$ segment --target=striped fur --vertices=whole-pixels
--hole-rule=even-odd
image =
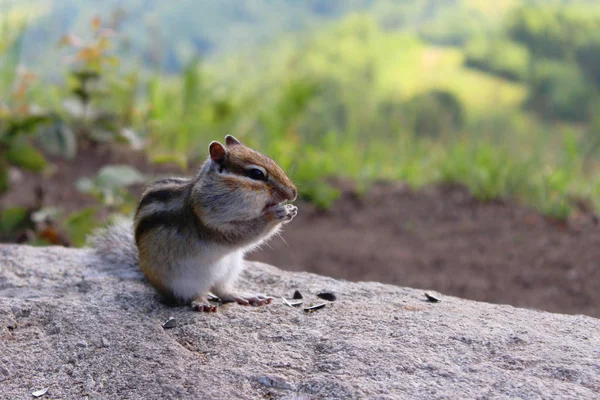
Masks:
[[[256,247],[277,232],[283,223],[288,222],[296,215],[295,206],[280,204],[285,201],[293,201],[296,197],[296,188],[280,167],[271,159],[243,145],[235,138],[228,136],[226,140],[227,147],[215,142],[211,146],[211,152],[217,145],[218,157],[207,159],[194,179],[168,178],[154,182],[143,194],[136,210],[133,233],[139,253],[139,264],[146,277],[155,288],[165,295],[179,301],[188,302],[203,297],[210,290],[222,298],[235,298],[232,287],[236,277],[242,269],[244,253]],[[259,168],[267,173],[265,182],[249,178],[248,168]]]
[[[143,194],[138,205],[135,216],[135,239],[137,244],[142,235],[157,227],[164,226],[169,226],[174,227],[183,223],[181,220],[184,216],[186,207],[189,203],[188,199],[191,189],[191,180],[187,180],[181,179],[174,182],[174,178],[170,178],[153,183]]]

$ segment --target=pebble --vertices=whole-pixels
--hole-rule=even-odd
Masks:
[[[15,319],[11,318],[9,318],[7,323],[6,326],[9,330],[13,330],[17,328],[17,323]]]
[[[337,298],[333,293],[327,292],[324,292],[317,294],[317,298],[318,297],[324,300],[330,301],[332,302],[337,300]]]

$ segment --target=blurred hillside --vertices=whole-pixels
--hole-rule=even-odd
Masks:
[[[368,279],[434,289],[468,298],[597,316],[600,185],[600,5],[599,1],[521,0],[247,0],[178,1],[0,0],[0,241],[82,246],[88,232],[105,222],[131,216],[146,182],[163,175],[191,175],[207,155],[207,143],[231,134],[277,160],[298,186],[300,214],[283,235],[289,242],[275,242],[263,259],[289,269],[308,270],[354,280]]]
[[[27,14],[28,27],[24,40],[23,61],[27,64],[53,70],[59,65],[53,46],[65,32],[74,32],[79,35],[89,34],[87,27],[91,18],[100,14],[112,28],[118,26],[126,39],[120,45],[121,54],[147,66],[160,67],[169,72],[179,71],[199,54],[204,57],[249,49],[279,39],[282,35],[313,30],[355,12],[365,12],[373,16],[384,30],[401,30],[415,33],[434,44],[463,45],[475,35],[497,31],[504,15],[520,5],[537,4],[593,4],[593,1],[527,0],[523,1],[511,0],[486,1],[482,0],[276,0],[269,1],[211,0],[181,0],[175,5],[168,2],[152,0],[105,1],[81,0],[1,0],[0,6],[3,11],[18,8]]]
[[[179,1],[176,6],[167,2],[148,0],[132,0],[125,2],[113,0],[98,2],[90,0],[60,0],[51,2],[40,0],[3,0],[0,5],[4,9],[19,7],[25,10],[32,16],[25,40],[24,62],[36,66],[40,61],[46,66],[52,66],[49,50],[64,32],[85,33],[89,19],[97,15],[109,17],[113,26],[122,24],[122,31],[127,38],[121,50],[152,66],[159,65],[169,72],[177,71],[198,54],[205,56],[242,50],[272,41],[284,34],[305,31],[357,11],[367,11],[382,18],[382,22],[390,29],[419,27],[443,15],[454,6],[455,1],[433,1],[347,0],[312,0],[306,1],[280,0],[261,2],[228,0],[218,1]]]
[[[517,199],[556,219],[566,219],[575,212],[595,210],[600,202],[600,121],[598,117],[600,78],[600,5],[592,1],[363,0],[339,1],[181,1],[176,4],[154,1],[0,0],[0,91],[1,191],[26,190],[15,183],[16,170],[28,170],[52,180],[58,156],[77,164],[97,153],[88,149],[127,145],[144,150],[152,164],[169,164],[185,170],[204,160],[207,142],[231,133],[277,159],[299,185],[301,195],[324,209],[332,206],[340,193],[325,180],[332,177],[353,179],[362,193],[376,180],[400,180],[416,188],[433,183],[461,183],[479,200]],[[95,175],[73,177],[80,196],[91,196],[112,212],[129,213],[135,201],[124,188],[143,181],[152,166],[137,165],[142,171],[104,168]],[[28,216],[21,205],[19,216]],[[5,230],[19,225],[11,222]],[[33,198],[33,188],[25,197]]]

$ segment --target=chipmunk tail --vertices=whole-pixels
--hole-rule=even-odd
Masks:
[[[116,269],[129,270],[134,269],[139,271],[139,255],[137,247],[135,243],[132,224],[131,222],[120,222],[97,230],[87,237],[87,245],[93,249],[98,257],[111,269]]]

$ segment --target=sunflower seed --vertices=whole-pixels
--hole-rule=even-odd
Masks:
[[[173,328],[177,326],[177,322],[175,318],[173,317],[171,317],[165,321],[162,326],[164,329],[168,329]]]
[[[337,300],[337,298],[333,293],[327,292],[324,292],[317,294],[317,298],[318,297],[324,300],[330,301],[332,302]]]
[[[286,303],[285,304],[291,307],[296,307],[302,304],[302,302],[301,301],[297,301],[291,302],[283,297],[282,296],[282,300]]]
[[[38,390],[31,393],[33,396],[37,398],[42,396],[46,394],[49,389],[49,387],[48,387]]]
[[[428,301],[436,303],[441,301],[440,297],[436,295],[431,292],[425,292],[424,294],[428,300]]]
[[[207,296],[208,301],[220,302],[220,298],[217,296],[211,293],[208,293]]]
[[[322,303],[320,304],[305,308],[304,309],[305,312],[311,312],[325,307],[327,305],[324,303]]]

